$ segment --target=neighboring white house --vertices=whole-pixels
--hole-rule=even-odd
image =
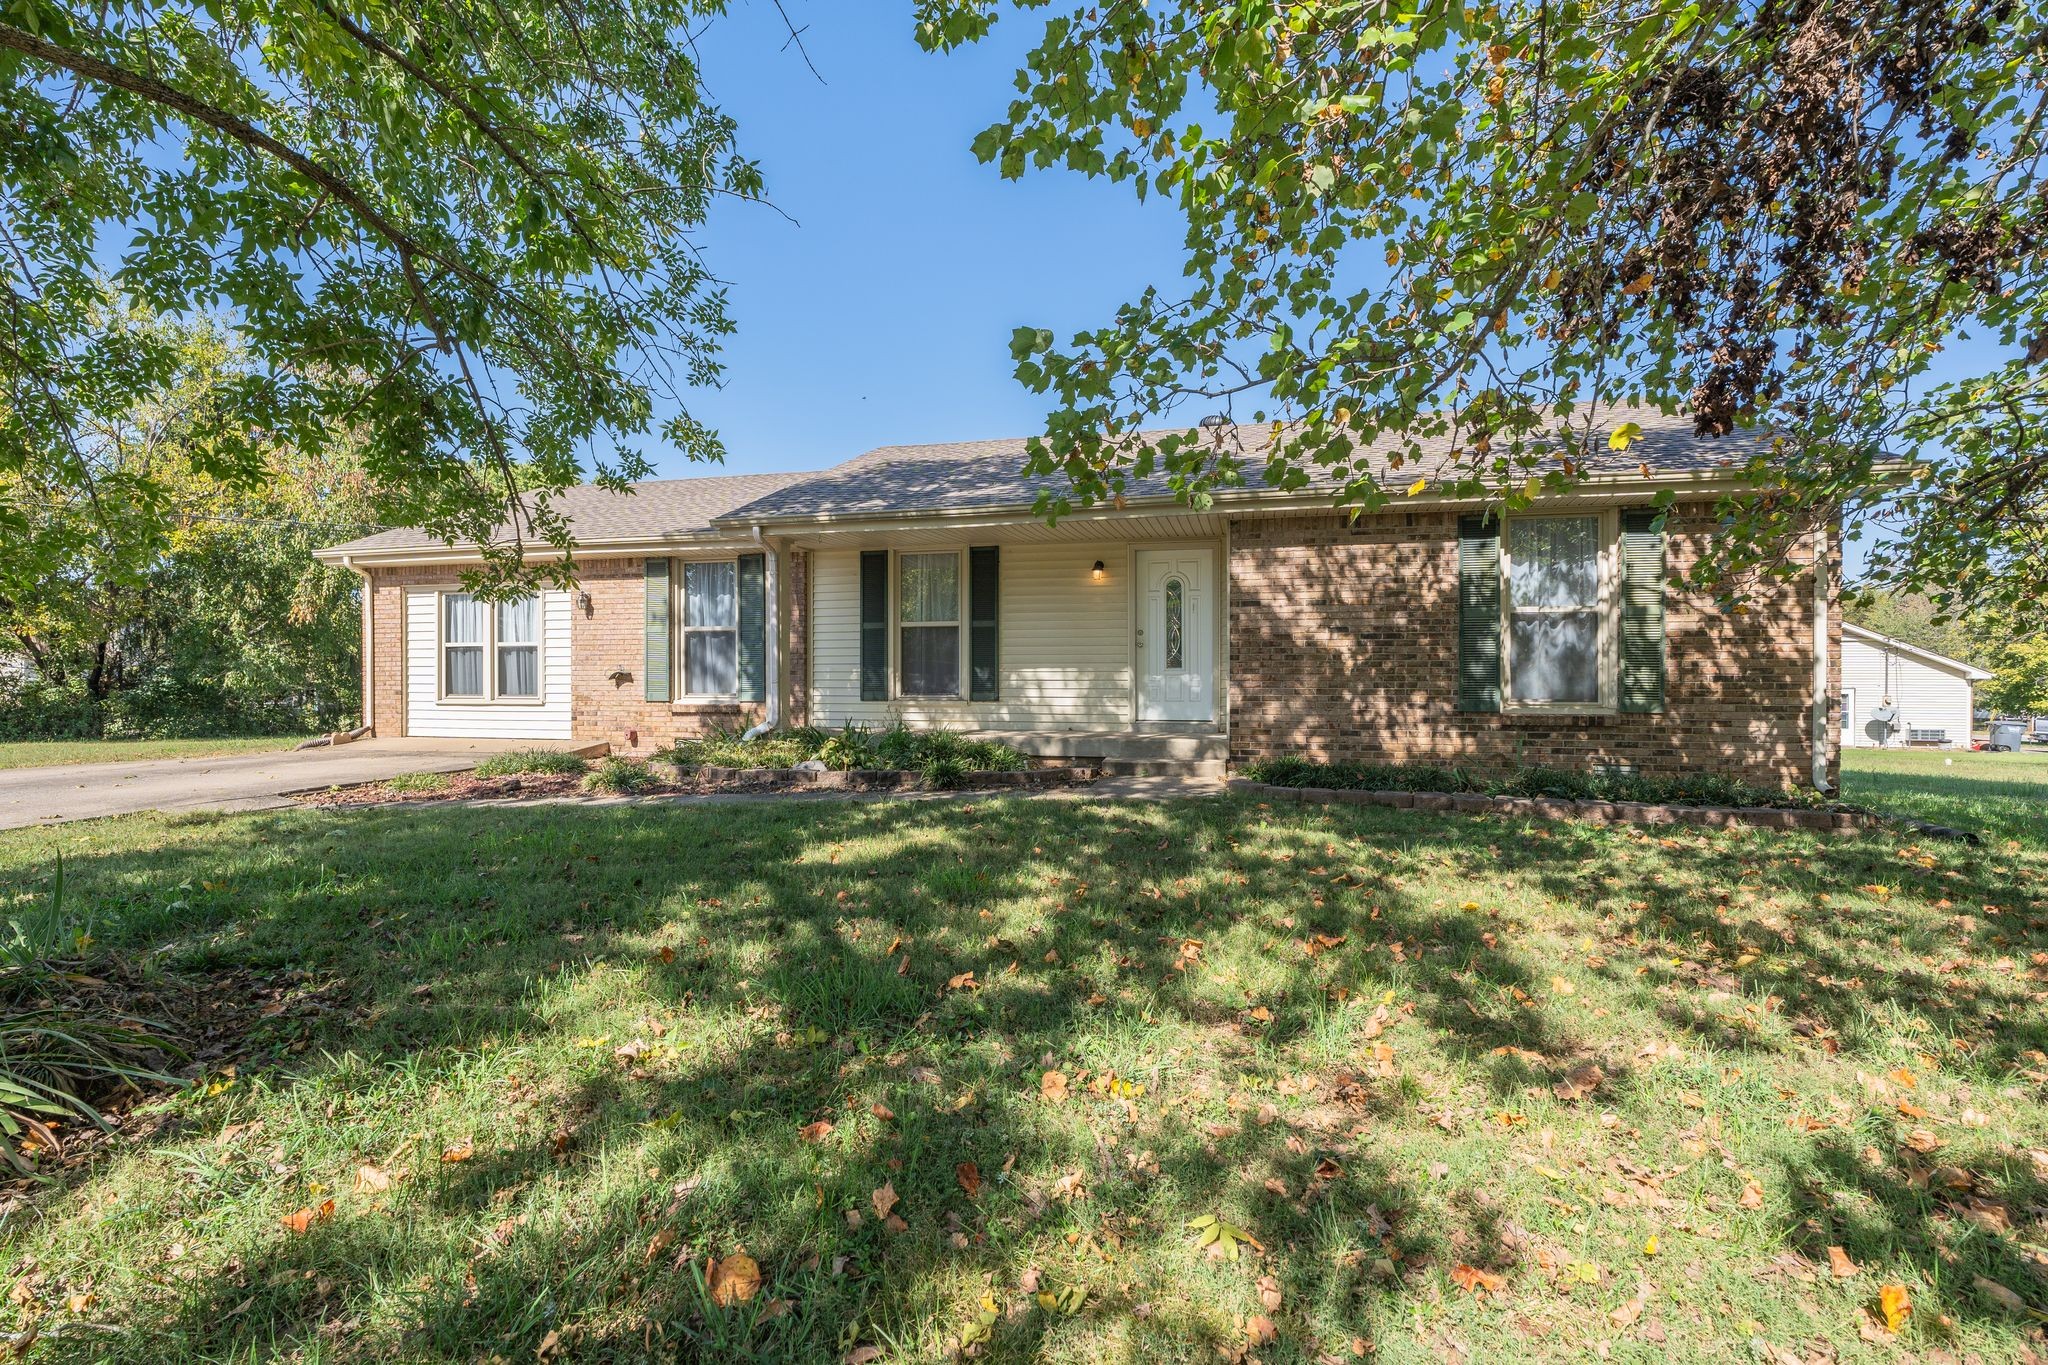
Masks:
[[[1855,747],[1903,746],[1970,747],[1974,713],[1974,684],[1993,676],[1988,671],[1859,626],[1845,623],[1842,628],[1842,744]]]

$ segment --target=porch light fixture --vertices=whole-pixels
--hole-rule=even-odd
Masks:
[[[1105,563],[1099,559],[1092,565],[1091,576],[1093,580],[1099,582],[1104,580],[1106,576]]]
[[[577,604],[580,610],[587,614],[592,611],[592,599],[589,591],[579,591],[577,595]]]

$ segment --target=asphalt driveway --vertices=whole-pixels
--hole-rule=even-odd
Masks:
[[[246,810],[276,808],[293,804],[285,793],[379,780],[410,772],[467,770],[488,754],[535,747],[573,749],[584,746],[568,742],[436,739],[373,739],[331,748],[182,759],[70,765],[0,770],[0,828],[14,828],[154,810]]]

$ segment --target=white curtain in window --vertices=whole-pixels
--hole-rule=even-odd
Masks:
[[[685,627],[735,628],[737,624],[737,566],[733,561],[687,562],[684,567],[685,605]]]
[[[906,554],[899,556],[899,690],[906,696],[951,697],[960,694],[959,557],[951,553],[935,554]]]
[[[444,686],[446,695],[457,697],[482,697],[484,690],[483,655],[484,604],[469,594],[447,594],[443,596]]]
[[[1599,517],[1511,518],[1507,530],[1509,567],[1510,631],[1510,691],[1517,701],[1588,704],[1599,700],[1600,521]]]
[[[685,693],[692,696],[729,696],[737,692],[737,564],[731,561],[688,562],[684,566],[684,657]]]

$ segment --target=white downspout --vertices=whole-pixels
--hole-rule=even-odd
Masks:
[[[1829,631],[1829,604],[1831,589],[1830,549],[1827,529],[1824,523],[1814,531],[1814,601],[1813,605],[1814,661],[1812,721],[1812,779],[1815,789],[1825,794],[1833,789],[1829,780],[1830,662]]]
[[[370,572],[356,565],[351,556],[342,556],[342,566],[360,575],[362,585],[360,681],[362,696],[359,718],[362,728],[374,731],[376,723],[374,713],[375,662],[373,584]]]
[[[776,729],[780,722],[780,618],[779,551],[768,545],[758,524],[753,530],[754,541],[763,547],[765,566],[765,669],[765,689],[766,712],[764,720],[744,733],[741,740],[751,740]]]

